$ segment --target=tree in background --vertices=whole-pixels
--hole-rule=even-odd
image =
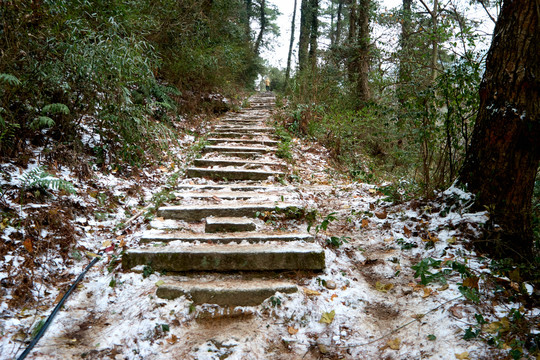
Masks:
[[[289,47],[287,61],[286,73],[285,78],[285,88],[287,88],[289,83],[291,66],[291,61],[294,43],[295,26],[296,16],[297,4],[297,0],[294,0],[294,6],[292,19],[291,24],[291,33]]]
[[[500,225],[500,231],[494,231],[483,248],[502,255],[515,257],[519,256],[528,257],[533,244],[533,237],[531,227],[531,201],[540,158],[540,58],[540,27],[539,23],[540,5],[537,0],[526,0],[514,1],[508,0],[503,3],[502,10],[497,22],[493,39],[486,62],[486,69],[480,89],[480,106],[474,129],[471,147],[460,177],[461,183],[467,185],[468,190],[476,194],[476,204],[487,207],[490,213],[490,222]]]

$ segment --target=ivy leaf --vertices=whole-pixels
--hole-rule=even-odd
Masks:
[[[321,323],[331,324],[333,322],[335,315],[335,310],[331,310],[333,311],[323,313],[320,320],[318,321]]]

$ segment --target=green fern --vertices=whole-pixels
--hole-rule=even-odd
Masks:
[[[22,83],[18,78],[13,75],[4,73],[0,73],[0,82],[2,83],[6,83],[12,86],[18,86],[22,84]]]
[[[43,189],[47,189],[64,190],[74,195],[76,191],[72,183],[65,180],[59,179],[54,177],[50,174],[46,172],[45,166],[39,166],[22,174],[20,178],[21,184],[21,192],[24,192],[24,190],[35,187]]]
[[[55,121],[51,118],[47,116],[39,116],[32,121],[30,125],[30,128],[34,130],[40,129],[42,128],[51,127],[55,125]]]
[[[49,104],[43,107],[42,112],[43,113],[60,114],[58,113],[64,114],[66,115],[70,113],[70,112],[69,108],[65,105],[60,103],[52,103],[54,104]]]

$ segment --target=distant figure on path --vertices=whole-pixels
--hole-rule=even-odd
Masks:
[[[270,81],[269,77],[266,77],[265,81],[266,87],[266,91],[270,91]]]

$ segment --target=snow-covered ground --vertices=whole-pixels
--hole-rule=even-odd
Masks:
[[[153,195],[166,188],[168,180],[187,163],[187,150],[195,139],[187,136],[172,151],[175,160],[141,171],[136,179],[96,172],[92,181],[80,181],[64,167],[58,167],[55,175],[73,183],[77,190],[76,196],[53,192],[54,200],[22,205],[4,196],[4,201],[23,219],[32,217],[33,212],[56,210],[62,217],[72,226],[74,238],[65,252],[53,246],[41,251],[32,270],[33,283],[23,288],[32,291],[32,298],[15,293],[20,279],[15,273],[27,265],[37,248],[35,234],[27,241],[30,230],[9,220],[2,222],[1,238],[5,247],[0,254],[1,307],[0,312],[0,359],[11,359],[20,354],[29,340],[33,326],[46,316],[72,281],[101,249],[108,250],[75,291],[28,359],[44,359],[393,359],[494,359],[507,357],[513,345],[507,342],[517,310],[533,324],[531,333],[538,333],[539,309],[529,306],[524,296],[507,293],[516,281],[501,277],[498,289],[489,270],[489,260],[478,255],[470,248],[468,240],[489,218],[486,212],[469,213],[470,195],[453,186],[432,201],[411,201],[395,205],[385,200],[384,185],[354,183],[330,169],[328,151],[315,144],[294,138],[295,177],[290,177],[292,196],[308,210],[316,210],[320,216],[310,229],[325,250],[327,268],[321,273],[290,273],[281,276],[297,282],[301,291],[291,294],[277,294],[259,306],[228,309],[208,305],[196,306],[185,297],[172,301],[157,298],[154,293],[163,276],[122,272],[117,261],[123,249],[136,246],[140,236],[149,223],[144,209],[151,204]],[[32,162],[23,170],[11,164],[2,164],[2,186],[19,186],[22,173],[38,165]],[[304,222],[283,219],[280,223],[263,225],[305,230]],[[48,223],[33,223],[43,241],[53,242]],[[424,285],[414,274],[423,270],[425,276],[447,272]],[[463,297],[463,289],[479,294],[481,301],[476,303]],[[483,332],[470,340],[463,339],[467,330],[476,331],[481,325]],[[179,184],[201,184],[209,181],[180,178]],[[328,214],[333,214],[326,230],[319,225]],[[488,345],[485,340],[490,336],[496,338],[497,346]],[[538,292],[530,283],[523,287],[531,293]],[[424,263],[420,271],[410,268]],[[478,326],[480,314],[485,323]],[[108,203],[116,198],[114,207]]]

